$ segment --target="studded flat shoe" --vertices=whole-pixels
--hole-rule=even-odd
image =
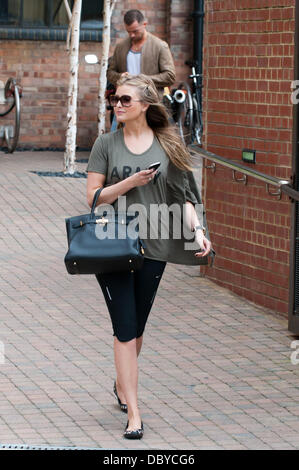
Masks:
[[[116,397],[121,410],[122,411],[125,413],[127,413],[127,404],[122,403],[121,400],[120,400],[117,392],[116,381],[114,382],[114,386],[113,390]]]
[[[127,424],[123,437],[127,439],[140,439],[143,437],[144,431],[143,424],[141,421],[141,428],[134,430],[128,430],[129,422],[128,420]]]

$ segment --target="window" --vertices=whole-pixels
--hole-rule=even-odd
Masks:
[[[69,21],[63,0],[0,0],[0,39],[27,39],[50,40],[65,40]],[[102,34],[102,20],[103,0],[83,0],[82,4],[80,40],[100,41]],[[69,4],[72,9],[74,0],[69,0]]]

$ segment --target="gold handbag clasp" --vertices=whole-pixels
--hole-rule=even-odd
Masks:
[[[100,219],[96,219],[96,223],[99,224],[105,225],[106,224],[110,221],[109,220],[105,218],[98,218]]]

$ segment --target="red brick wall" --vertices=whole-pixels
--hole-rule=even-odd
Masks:
[[[25,148],[64,148],[65,143],[68,79],[68,57],[65,47],[65,43],[60,41],[29,41],[1,40],[0,80],[5,83],[8,77],[15,77],[23,86],[21,130],[19,142],[19,146]],[[111,55],[117,40],[127,36],[123,24],[123,15],[128,9],[135,8],[140,9],[145,15],[148,21],[148,30],[165,40],[173,44],[174,57],[178,72],[178,80],[184,79],[186,68],[182,65],[186,52],[189,59],[193,53],[190,49],[191,39],[187,34],[191,19],[186,17],[194,2],[190,0],[182,3],[177,0],[154,0],[148,3],[139,1],[127,0],[121,2],[117,2],[113,13],[112,22]],[[94,42],[80,42],[80,51],[79,84],[78,101],[78,129],[77,146],[83,148],[90,148],[97,135],[97,109],[98,77],[99,65],[85,65],[84,58],[85,53],[95,53],[100,56],[102,44]],[[11,120],[7,117],[1,119],[1,125],[9,124]],[[169,21],[169,11],[171,11],[172,17]]]
[[[290,179],[292,158],[292,107],[290,96],[293,77],[294,31],[294,0],[244,0],[240,1],[230,0],[206,0],[204,66],[205,148],[219,155],[240,162],[243,148],[256,149],[256,165],[248,164],[254,169],[279,178]],[[288,303],[290,202],[284,195],[280,202],[266,193],[265,185],[250,177],[246,186],[232,181],[231,171],[218,165],[214,176],[210,170],[205,170],[205,198],[210,229],[217,254],[216,265],[208,274],[220,284],[245,297],[274,311],[287,313]]]
[[[192,60],[193,56],[193,20],[191,15],[194,9],[194,0],[186,0],[183,2],[180,0],[173,0],[168,2],[168,30],[167,39],[170,46],[174,58],[176,70],[176,82],[178,86],[180,81],[185,81],[190,73],[190,67],[185,65],[185,60]]]
[[[1,40],[2,59],[0,65],[0,79],[3,83],[11,76],[16,78],[23,88],[23,95],[21,99],[21,125],[19,146],[25,148],[64,148],[65,142],[68,83],[68,67],[69,61],[64,42],[58,41],[7,41]],[[100,54],[101,45],[94,42],[90,43],[82,42],[80,48],[79,84],[78,103],[78,135],[77,144],[81,147],[90,147],[96,136],[97,128],[97,77],[96,66],[87,65],[84,60],[85,54],[89,52]],[[1,118],[1,125],[9,124],[9,118]]]

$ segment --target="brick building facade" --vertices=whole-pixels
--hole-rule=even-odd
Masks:
[[[242,149],[247,148],[256,150],[255,169],[274,176],[289,179],[292,173],[292,104],[290,100],[291,85],[294,75],[294,58],[295,0],[206,0],[204,34],[204,86],[203,93],[204,115],[204,148],[224,157],[240,162]],[[230,171],[218,166],[214,174],[209,170],[204,170],[203,196],[207,211],[210,229],[217,254],[215,266],[207,271],[207,275],[222,285],[247,298],[274,311],[286,314],[288,306],[290,202],[285,195],[279,201],[267,194],[264,185],[250,178],[246,186],[232,181]],[[10,76],[14,76],[22,83],[24,90],[22,101],[22,125],[19,146],[26,148],[63,148],[65,140],[65,124],[68,81],[68,61],[64,41],[5,40],[1,39],[0,80],[4,81]],[[177,73],[177,83],[187,77],[189,70],[184,61],[192,58],[193,24],[191,14],[194,8],[192,0],[154,0],[150,2],[126,0],[117,3],[113,14],[111,53],[117,41],[126,36],[122,20],[124,11],[135,7],[144,12],[148,20],[148,30],[169,42],[174,57]],[[84,64],[84,54],[89,53],[101,54],[101,42],[85,42],[80,43],[78,122],[78,134],[77,145],[81,148],[90,148],[96,136],[97,128],[97,84],[98,66]]]
[[[294,56],[295,0],[261,0],[223,1],[211,0],[205,2],[205,47],[204,51],[205,81],[204,95],[205,123],[205,147],[216,154],[241,162],[242,149],[256,149],[256,164],[250,166],[259,171],[283,179],[290,179],[292,174],[292,125],[291,83],[294,78]],[[217,250],[217,262],[210,275],[213,279],[237,293],[274,311],[287,313],[289,296],[289,257],[290,217],[291,203],[286,195],[280,201],[268,195],[264,184],[250,177],[247,186],[232,181],[230,170],[217,166],[215,174],[206,170],[205,197],[211,229]]]

